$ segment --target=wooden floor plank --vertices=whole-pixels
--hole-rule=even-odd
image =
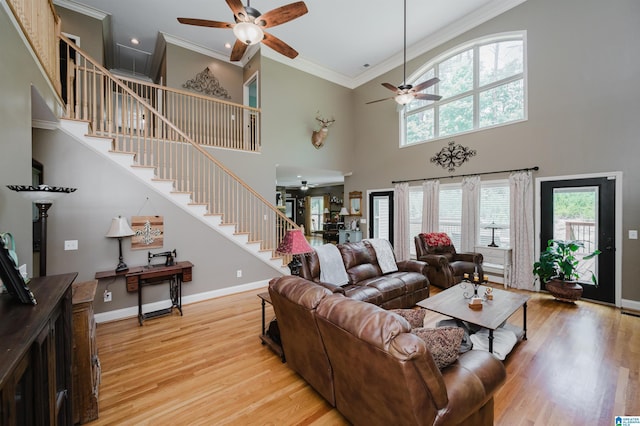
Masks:
[[[261,321],[260,289],[184,306],[184,316],[174,315],[148,320],[140,327],[135,318],[98,325],[97,338],[102,370],[102,383],[100,389],[100,417],[91,425],[153,424],[226,425],[345,425],[347,421],[259,340]],[[495,425],[563,425],[570,424],[611,425],[616,415],[640,415],[640,317],[621,314],[621,310],[584,301],[572,305],[555,301],[547,294],[533,294],[528,304],[528,340],[518,343],[506,360],[507,381],[495,396]],[[429,312],[425,324],[433,326],[445,316]],[[520,309],[508,322],[522,326],[522,313]],[[275,315],[268,305],[267,322]]]

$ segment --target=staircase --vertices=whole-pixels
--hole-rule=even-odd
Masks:
[[[139,96],[147,90],[164,92],[161,110],[176,111],[166,99],[176,99],[177,91],[157,86],[151,88],[129,82],[123,82],[98,64],[62,35],[66,48],[62,58],[67,67],[63,74],[62,94],[67,104],[66,119],[62,120],[61,128],[77,140],[114,162],[196,218],[272,267],[280,273],[289,273],[286,263],[291,260],[290,256],[279,256],[275,251],[287,231],[298,227],[291,220],[217,160],[188,133],[198,130],[198,139],[207,145],[230,147],[251,151],[259,148],[255,125],[259,116],[259,110],[251,109],[243,112],[243,106],[207,98],[194,101],[194,113],[187,111],[172,115],[179,120],[180,127],[154,107],[151,103],[158,105],[157,98]],[[233,121],[214,116],[211,132],[206,131],[210,126],[197,122],[202,110],[213,111],[218,110],[223,118],[233,116]],[[184,105],[188,93],[182,91],[180,104]],[[223,103],[212,109],[207,103]],[[165,95],[173,91],[172,98]]]

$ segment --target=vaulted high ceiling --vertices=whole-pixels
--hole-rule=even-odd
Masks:
[[[286,42],[299,52],[299,56],[293,60],[280,55],[267,47],[262,47],[262,54],[347,87],[354,88],[401,64],[403,57],[403,0],[374,1],[364,0],[306,0],[308,13],[292,21],[269,29],[270,33]],[[233,14],[224,0],[187,0],[180,2],[165,0],[54,0],[55,4],[83,13],[110,16],[114,58],[113,68],[144,74],[150,73],[157,36],[162,33],[171,38],[203,48],[220,58],[229,58],[230,52],[225,43],[233,45],[235,38],[231,29],[202,28],[178,23],[176,18],[181,17],[233,22]],[[526,0],[407,0],[407,55],[409,59],[521,3]],[[292,0],[253,0],[249,5],[263,13],[292,2]],[[132,45],[131,38],[136,38],[140,44]]]

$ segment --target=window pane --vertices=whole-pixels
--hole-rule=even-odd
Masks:
[[[500,247],[505,247],[510,245],[509,231],[510,221],[510,199],[508,182],[503,182],[505,183],[484,185],[481,188],[480,198],[479,243],[485,246],[489,245],[492,241],[492,230],[488,226],[495,224],[500,229],[495,229],[494,242]]]
[[[406,107],[408,112],[420,108],[429,104],[433,103],[433,101],[423,100],[412,100]],[[419,78],[414,82],[412,84],[414,87],[425,81],[434,77],[436,73],[432,67],[430,70],[425,73]],[[435,87],[437,84],[430,87],[418,93],[424,93],[435,94]]]
[[[456,248],[460,248],[461,236],[461,218],[462,192],[461,188],[459,187],[447,188],[441,188],[439,195],[439,231],[447,233],[451,239],[453,244]]]
[[[515,41],[506,41],[484,45],[479,48],[479,57],[480,67],[479,74],[480,86],[482,86],[523,72],[523,41],[517,40]]]
[[[479,97],[480,111],[480,128],[512,121],[518,120],[524,118],[524,97],[523,80],[518,80],[481,93]]]
[[[440,106],[439,127],[439,135],[444,136],[468,131],[473,129],[473,100],[472,96],[464,98]]]
[[[434,112],[433,108],[409,115],[408,114],[406,121],[406,144],[411,144],[434,138]]]
[[[439,69],[439,75],[440,81],[439,86],[440,92],[438,93],[445,98],[469,91],[473,89],[473,50],[470,49],[452,57],[441,63]]]

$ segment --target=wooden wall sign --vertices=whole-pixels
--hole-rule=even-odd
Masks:
[[[132,216],[131,221],[132,228],[135,233],[131,240],[131,248],[134,250],[143,250],[163,247],[164,229],[163,216]]]

